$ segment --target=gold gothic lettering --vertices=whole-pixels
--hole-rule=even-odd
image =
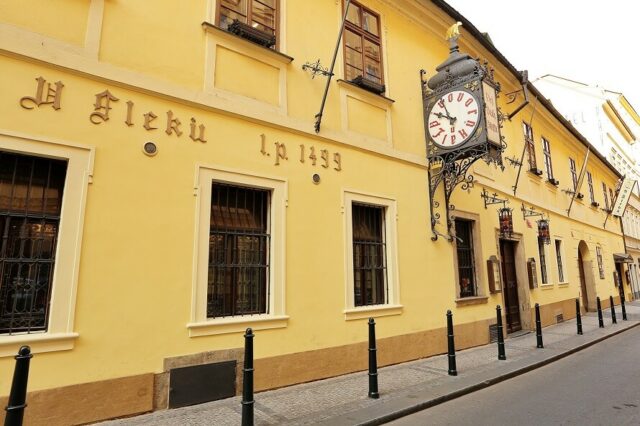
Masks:
[[[94,112],[90,114],[90,121],[94,124],[99,124],[109,120],[109,112],[112,108],[110,104],[112,101],[116,103],[119,99],[110,93],[108,89],[102,92],[95,95],[96,99],[94,105]]]
[[[21,107],[30,110],[43,105],[52,105],[53,110],[59,110],[61,107],[61,92],[64,85],[60,80],[53,84],[56,87],[52,87],[50,83],[46,83],[46,80],[41,76],[35,79],[38,82],[36,90],[36,95],[33,97],[25,96],[20,99],[20,103]],[[46,95],[45,92],[45,83],[46,85]]]
[[[134,103],[130,100],[126,102],[127,106],[127,116],[125,122],[126,125],[129,126],[133,126],[134,124],[132,120],[132,116]]]
[[[204,139],[205,125],[201,124],[197,126],[195,118],[192,117],[190,121],[190,133],[189,137],[194,141],[199,141],[204,143],[207,141]],[[196,138],[196,126],[198,129],[198,135]]]
[[[143,127],[147,130],[153,130],[158,128],[156,127],[152,127],[150,123],[157,118],[157,114],[156,116],[151,110],[143,115],[145,119]]]
[[[171,135],[173,131],[178,137],[182,135],[182,131],[178,128],[181,124],[180,120],[177,118],[173,118],[173,113],[170,109],[166,114],[167,114],[167,122],[166,131],[165,131],[167,135]]]

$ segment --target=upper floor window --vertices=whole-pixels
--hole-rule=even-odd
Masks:
[[[587,171],[587,179],[589,190],[590,200],[592,204],[595,204],[596,203],[594,194],[593,181],[592,175],[591,172]]]
[[[535,152],[535,148],[533,136],[533,132],[531,126],[523,122],[523,128],[525,143],[525,147],[527,154],[528,166],[529,164],[529,170],[537,172],[537,165]]]
[[[349,8],[343,36],[344,43],[345,79],[360,85],[369,90],[379,93],[385,92],[384,83],[382,57],[381,30],[379,15],[357,2],[351,1]]]
[[[48,327],[53,279],[63,194],[67,168],[67,161],[56,160],[4,152],[0,152],[0,274],[0,334],[30,333],[36,331],[46,331]]]
[[[211,198],[207,298],[207,317],[212,318],[253,314],[267,313],[269,285],[269,270],[270,238],[269,219],[270,191],[236,186],[214,182],[212,187]]]
[[[578,183],[578,179],[575,160],[571,158],[569,158],[569,162],[570,168],[571,178],[573,186],[573,190],[578,193],[578,187],[577,189]]]
[[[459,289],[459,298],[470,297],[478,296],[475,269],[475,261],[473,235],[473,226],[474,222],[470,220],[457,219],[455,220],[456,248],[458,273]]]
[[[615,197],[614,192],[611,188],[609,188],[610,200],[610,209],[613,210],[615,201]]]
[[[606,184],[603,181],[602,183],[602,187],[605,204],[606,210],[610,210],[610,205],[607,190]]]
[[[354,306],[378,305],[387,303],[387,258],[385,236],[385,208],[381,206],[376,206],[353,203],[352,208],[353,267],[354,277]]]
[[[542,138],[542,143],[544,158],[545,167],[548,180],[550,180],[550,181],[554,179],[553,173],[551,156],[550,151],[550,145],[549,141],[544,138]]]
[[[278,0],[219,0],[217,3],[217,24],[223,29],[231,31],[244,37],[254,42],[270,47],[276,45],[278,34],[278,27],[277,23],[278,15]]]

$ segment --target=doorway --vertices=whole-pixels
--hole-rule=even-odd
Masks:
[[[588,311],[588,296],[585,276],[584,265],[582,254],[580,250],[578,250],[578,266],[581,289],[582,306],[586,310],[584,311]]]
[[[507,326],[507,333],[512,333],[522,329],[519,305],[518,288],[515,259],[515,242],[506,240],[500,240],[500,250],[502,262],[502,268],[504,295],[504,302]]]

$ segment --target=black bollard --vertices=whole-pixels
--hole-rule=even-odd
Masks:
[[[27,405],[26,402],[27,386],[30,361],[33,356],[29,346],[22,346],[19,350],[18,354],[14,357],[16,361],[12,384],[8,400],[8,404],[5,409],[6,413],[4,426],[20,426],[23,424],[24,410]]]
[[[578,298],[575,299],[576,309],[577,331],[578,336],[583,334],[581,317],[580,306],[580,302]]]
[[[455,357],[455,348],[453,327],[452,314],[450,310],[448,310],[446,315],[447,317],[447,326],[448,348],[448,374],[452,376],[457,376],[456,362]]]
[[[535,314],[536,332],[537,348],[544,348],[543,344],[542,333],[540,315],[539,305],[537,302],[535,305]]]
[[[503,332],[503,325],[502,321],[501,308],[499,304],[496,308],[497,316],[497,328],[498,356],[498,360],[506,360],[506,356],[505,352]]]
[[[627,317],[625,303],[625,299],[623,291],[620,292],[622,316],[623,321],[627,321]]]
[[[598,314],[599,328],[604,328],[603,314],[602,313],[600,298],[598,296],[597,299],[597,310]]]
[[[617,324],[617,320],[615,310],[614,301],[612,296],[610,296],[610,302],[611,314],[612,324]]]
[[[369,390],[368,397],[374,399],[379,399],[378,384],[377,361],[376,339],[375,334],[375,322],[373,318],[369,318],[368,324],[369,336]]]
[[[253,381],[253,341],[254,335],[251,328],[247,328],[244,336],[245,340],[244,369],[243,367],[243,392],[241,404],[242,406],[242,417],[241,426],[254,426],[254,412]]]

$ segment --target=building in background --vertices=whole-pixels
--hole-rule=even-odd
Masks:
[[[554,75],[545,75],[535,80],[534,84],[553,104],[591,143],[625,178],[639,181],[640,175],[640,117],[634,107],[622,93],[606,89],[597,85],[590,85]],[[625,272],[633,287],[633,298],[640,298],[640,278],[638,267],[640,260],[640,230],[638,226],[640,219],[638,207],[640,206],[640,186],[636,184],[630,198],[629,204],[622,218],[627,252],[632,257],[626,259],[629,268]]]
[[[240,392],[243,333],[251,326],[255,336],[255,389],[260,391],[366,369],[367,319],[376,317],[379,363],[388,365],[446,352],[445,311],[453,311],[458,349],[487,344],[496,328],[496,304],[504,307],[506,333],[533,329],[533,307],[539,302],[545,326],[574,317],[576,296],[587,310],[617,294],[614,259],[624,256],[623,236],[616,220],[605,221],[620,173],[508,61],[475,26],[443,1],[352,0],[320,126],[317,120],[327,79],[321,74],[333,55],[344,11],[342,1],[274,0],[255,1],[207,0],[196,2],[118,0],[0,1],[0,405],[5,406],[16,352],[22,344],[33,348],[26,423],[47,425],[84,423],[223,398]],[[442,162],[453,167],[448,192],[429,179],[445,169],[429,153],[436,143],[461,156]],[[466,150],[480,133],[492,141],[494,151]],[[460,83],[443,94],[425,99],[427,80],[440,90],[453,80]],[[448,80],[448,64],[455,63],[456,79]],[[480,153],[482,158],[464,170],[466,160]],[[529,104],[524,103],[524,89],[531,93]]]

